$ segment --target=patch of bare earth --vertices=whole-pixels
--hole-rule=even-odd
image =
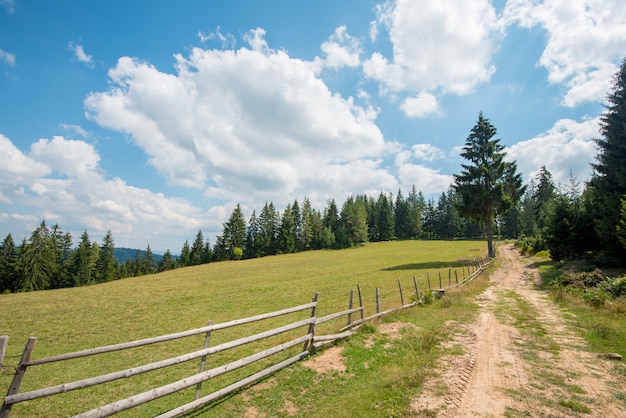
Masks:
[[[444,417],[487,417],[508,416],[557,417],[585,416],[594,417],[626,417],[626,411],[612,395],[616,388],[626,388],[626,377],[610,372],[613,365],[610,360],[599,358],[585,349],[585,342],[569,328],[560,310],[539,291],[533,289],[534,282],[540,278],[536,269],[524,266],[519,255],[513,246],[502,246],[499,250],[502,266],[490,275],[492,285],[476,299],[481,308],[477,320],[472,324],[459,326],[454,338],[448,345],[449,351],[462,353],[446,355],[441,359],[438,376],[426,382],[419,397],[411,402],[411,414]],[[531,346],[527,344],[528,336],[514,326],[510,314],[518,308],[512,294],[530,306],[539,322],[557,349],[551,351],[543,345]],[[588,409],[574,410],[558,403],[569,400]]]

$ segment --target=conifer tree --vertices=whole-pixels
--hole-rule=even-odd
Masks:
[[[18,266],[19,268],[18,260],[18,256],[14,241],[10,232],[5,239],[4,239],[0,253],[0,293],[7,291],[12,292],[17,292],[20,288]]]
[[[608,96],[604,114],[601,119],[600,130],[602,137],[596,141],[599,152],[593,165],[594,173],[589,184],[594,211],[595,229],[603,249],[609,256],[622,263],[626,263],[626,247],[622,245],[618,235],[618,229],[621,213],[621,201],[626,194],[626,58],[614,78],[613,90]]]
[[[493,227],[495,216],[506,215],[511,208],[516,204],[522,192],[521,177],[516,171],[516,164],[504,162],[505,153],[499,139],[492,139],[496,134],[496,127],[480,112],[477,123],[472,129],[465,143],[461,156],[471,163],[462,165],[463,169],[460,174],[454,176],[455,183],[453,187],[459,196],[458,210],[461,215],[474,222],[482,222],[485,226],[487,234],[487,244],[489,256],[496,257],[493,245]]]
[[[117,261],[115,258],[115,247],[110,229],[105,235],[101,244],[96,269],[98,282],[108,282],[116,279],[117,269]]]

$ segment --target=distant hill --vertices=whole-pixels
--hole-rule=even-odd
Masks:
[[[114,255],[116,259],[117,259],[119,263],[125,263],[126,261],[134,259],[136,257],[138,249],[124,248],[117,248],[116,246]],[[164,257],[159,254],[153,253],[153,257],[156,264],[157,263]],[[144,250],[139,250],[142,257],[146,255]]]

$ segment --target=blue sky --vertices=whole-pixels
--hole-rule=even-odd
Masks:
[[[72,233],[76,243],[85,228],[97,242],[110,229],[117,246],[177,251],[200,230],[213,242],[236,204],[241,203],[246,217],[270,200],[279,208],[307,196],[320,211],[331,197],[342,203],[349,194],[409,191],[413,184],[429,198],[446,190],[463,162],[459,152],[480,111],[498,128],[498,137],[527,180],[544,164],[559,183],[568,184],[570,171],[582,182],[590,176],[602,106],[614,76],[626,53],[626,11],[621,0],[444,0],[258,1],[48,1],[0,0],[0,239],[11,233],[16,241],[28,236],[43,219]]]

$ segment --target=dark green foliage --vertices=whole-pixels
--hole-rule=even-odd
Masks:
[[[486,228],[489,256],[495,256],[493,245],[493,223],[496,216],[505,215],[516,204],[524,190],[520,175],[516,173],[516,164],[503,161],[506,154],[499,139],[492,139],[496,134],[496,129],[488,119],[484,118],[481,112],[476,123],[466,141],[461,155],[472,164],[462,164],[462,172],[454,177],[456,183],[452,186],[459,196],[457,207],[461,216],[478,223],[483,223]]]
[[[18,254],[11,234],[8,234],[6,238],[4,239],[2,248],[0,252],[0,291],[17,292],[20,288],[20,275],[18,270],[19,264]]]
[[[599,151],[593,166],[595,171],[589,185],[593,210],[594,224],[604,252],[610,257],[621,263],[626,263],[626,248],[619,238],[618,230],[621,214],[621,200],[626,193],[626,60],[624,60],[618,73],[615,75],[613,89],[607,98],[608,103],[600,124],[600,131],[603,137],[596,141]]]
[[[107,282],[116,279],[117,267],[117,262],[115,258],[115,249],[111,231],[108,231],[105,236],[101,245],[96,268],[97,274],[97,282]]]

